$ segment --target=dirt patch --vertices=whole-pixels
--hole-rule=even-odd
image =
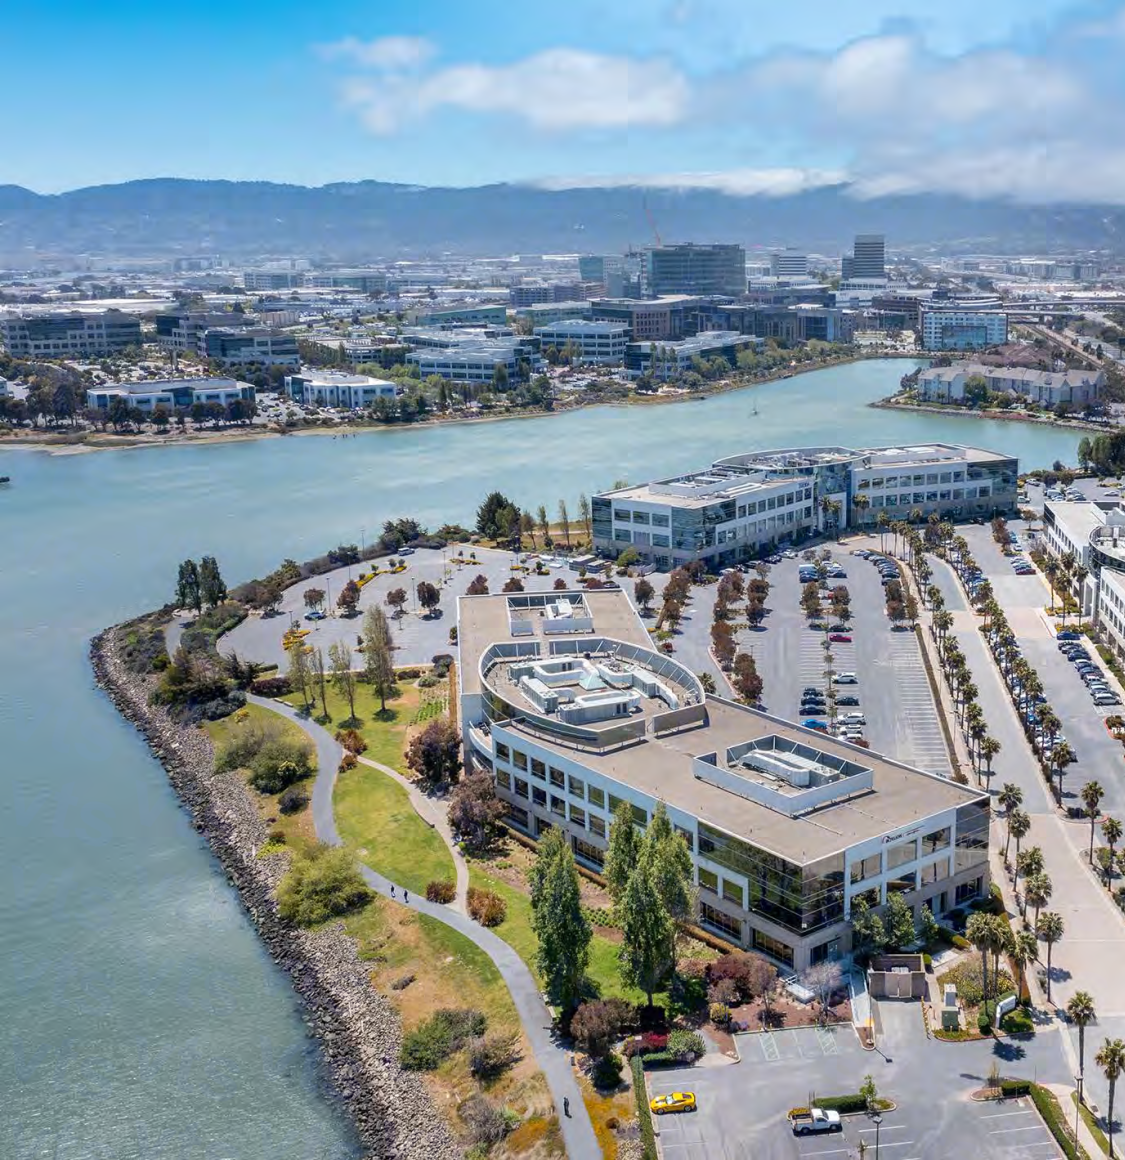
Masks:
[[[819,1024],[835,1025],[850,1023],[852,1016],[850,1002],[847,998],[838,995],[837,1000],[822,1014],[818,1003],[802,1004],[788,998],[776,1000],[771,1004],[768,1028],[774,1029],[813,1026]],[[736,1024],[745,1025],[746,1030],[758,1030],[763,1028],[764,1007],[759,999],[732,1008],[732,1019]]]

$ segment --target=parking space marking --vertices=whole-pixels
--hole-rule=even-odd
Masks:
[[[1043,1131],[1042,1124],[1036,1124],[1025,1127],[998,1129],[989,1131],[989,1135],[1009,1134],[1018,1132],[1035,1131]]]
[[[780,1058],[780,1049],[773,1032],[762,1032],[759,1037],[764,1057],[766,1062],[777,1062]]]
[[[827,1029],[818,1027],[816,1030],[819,1044],[824,1055],[839,1055],[839,1050],[835,1035]]]
[[[980,1117],[982,1119],[1005,1118],[1015,1116],[1024,1116],[1032,1114],[1026,1110],[1019,1111],[987,1114]]]
[[[847,1153],[852,1150],[848,1148],[840,1148],[811,1152],[804,1152],[800,1153],[802,1158],[807,1157]]]

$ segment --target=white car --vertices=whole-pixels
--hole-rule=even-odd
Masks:
[[[862,726],[866,725],[866,720],[864,714],[860,712],[850,712],[842,715],[839,719],[842,724],[846,725]]]
[[[836,675],[833,679],[833,683],[838,684],[858,684],[858,679],[855,673],[851,672],[846,672]]]

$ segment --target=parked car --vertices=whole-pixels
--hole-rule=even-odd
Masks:
[[[665,1095],[656,1097],[650,1101],[650,1109],[653,1114],[660,1115],[672,1112],[693,1112],[697,1110],[697,1102],[694,1092],[675,1092]]]
[[[323,611],[317,610],[313,610],[305,614],[304,619],[311,621],[317,621],[325,619],[326,615]]]
[[[398,553],[400,556],[411,555],[415,553],[415,549],[411,547],[403,547],[398,550]]]
[[[848,694],[836,698],[836,702],[837,706],[858,706],[860,701],[858,696]]]
[[[810,1108],[794,1108],[787,1114],[794,1134],[800,1136],[823,1132],[841,1132],[843,1126],[839,1112],[832,1110],[826,1110],[814,1106]]]
[[[829,637],[829,641],[837,643],[851,643],[852,639],[851,635],[840,632],[834,632]]]
[[[850,712],[840,716],[840,721],[847,725],[866,725],[866,720],[863,712]]]
[[[855,673],[846,672],[838,674],[832,679],[835,684],[858,684],[858,679]]]
[[[1081,639],[1081,634],[1075,631],[1067,630],[1057,632],[1056,639],[1060,641],[1069,640],[1077,640]]]
[[[1116,694],[1110,693],[1099,693],[1094,699],[1094,704],[1098,706],[1111,706],[1121,704],[1120,699]]]
[[[807,719],[802,722],[802,726],[808,729],[827,732],[828,728],[827,722],[819,719]]]

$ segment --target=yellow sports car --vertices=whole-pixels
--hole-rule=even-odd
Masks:
[[[670,1112],[688,1112],[696,1110],[696,1098],[693,1092],[675,1092],[670,1094],[656,1097],[650,1103],[650,1109],[652,1113],[658,1115]]]

